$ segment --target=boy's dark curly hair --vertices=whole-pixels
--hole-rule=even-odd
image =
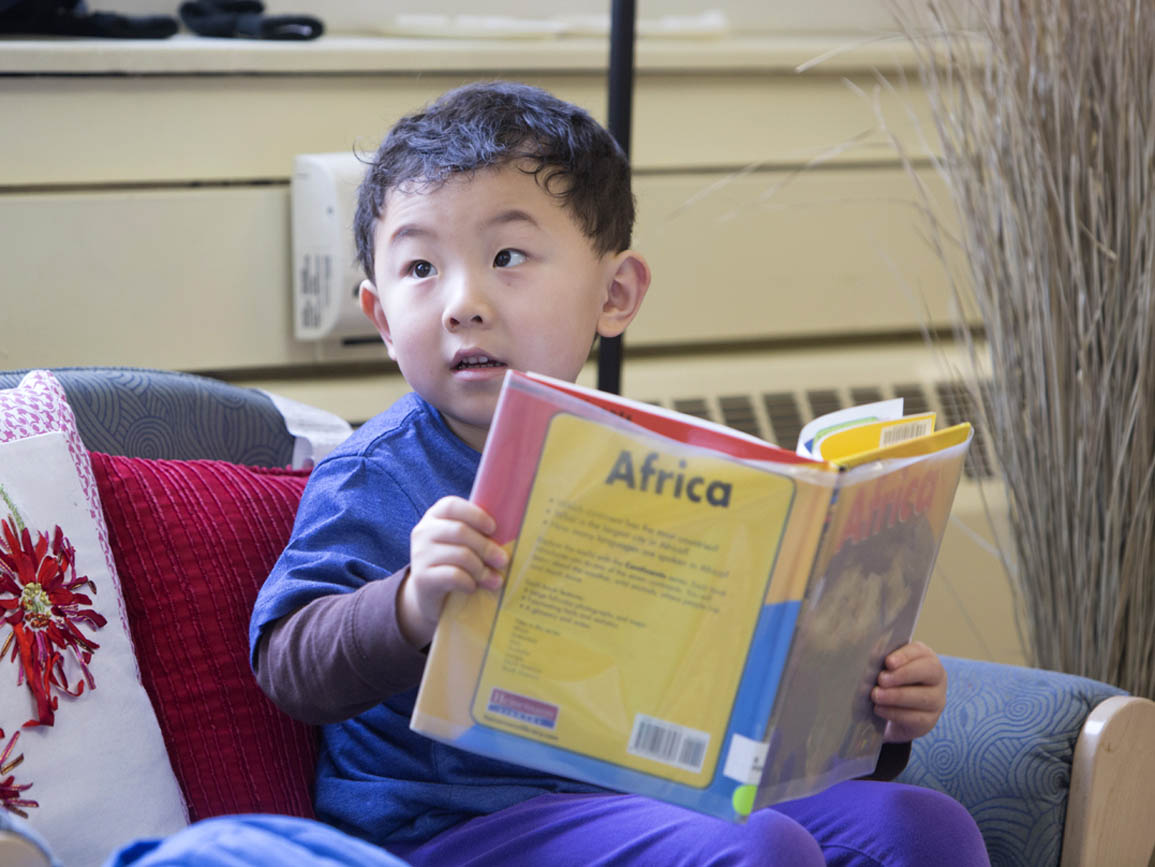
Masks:
[[[502,166],[515,160],[536,177],[542,188],[562,201],[599,255],[629,248],[635,212],[628,159],[613,137],[585,111],[540,89],[516,82],[471,83],[448,92],[424,109],[402,118],[394,125],[375,154],[359,187],[354,229],[358,258],[370,281],[374,278],[374,231],[389,191],[405,184],[438,185],[455,174]]]

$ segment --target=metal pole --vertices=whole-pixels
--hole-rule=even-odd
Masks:
[[[630,136],[632,108],[636,6],[634,0],[613,0],[611,10],[609,71],[608,76],[608,129],[629,158],[630,152]],[[601,390],[616,394],[621,392],[621,371],[623,356],[623,340],[621,336],[599,340],[597,387]]]

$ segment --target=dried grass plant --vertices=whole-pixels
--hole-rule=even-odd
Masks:
[[[950,188],[958,229],[935,220],[929,205],[930,232],[945,262],[964,262],[965,273],[949,274],[960,304],[976,305],[985,333],[985,347],[992,372],[983,421],[1007,483],[1012,540],[1006,555],[1017,594],[1031,663],[1116,683],[1138,695],[1155,696],[1155,2],[1143,0],[899,0],[893,7],[918,56],[918,66],[939,141],[935,166]]]

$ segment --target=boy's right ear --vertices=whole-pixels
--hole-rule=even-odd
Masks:
[[[390,358],[396,360],[388,322],[375,286],[370,280],[366,279],[361,282],[359,289],[359,301],[362,311],[372,323],[382,338]]]

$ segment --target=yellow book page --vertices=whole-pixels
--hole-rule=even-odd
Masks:
[[[795,489],[792,479],[721,457],[659,453],[656,440],[562,414],[552,420],[506,580],[472,708],[474,719],[484,726],[515,732],[587,756],[692,785],[705,785],[711,780],[754,629],[767,589]]]
[[[972,426],[968,421],[941,430],[925,436],[906,440],[887,446],[872,449],[856,454],[848,454],[833,461],[843,468],[852,468],[870,461],[894,458],[906,458],[932,454],[962,443],[969,437]]]
[[[824,460],[837,462],[841,459],[907,440],[928,435],[934,431],[935,413],[929,412],[895,419],[874,422],[841,430],[827,436],[818,443],[819,452]]]

